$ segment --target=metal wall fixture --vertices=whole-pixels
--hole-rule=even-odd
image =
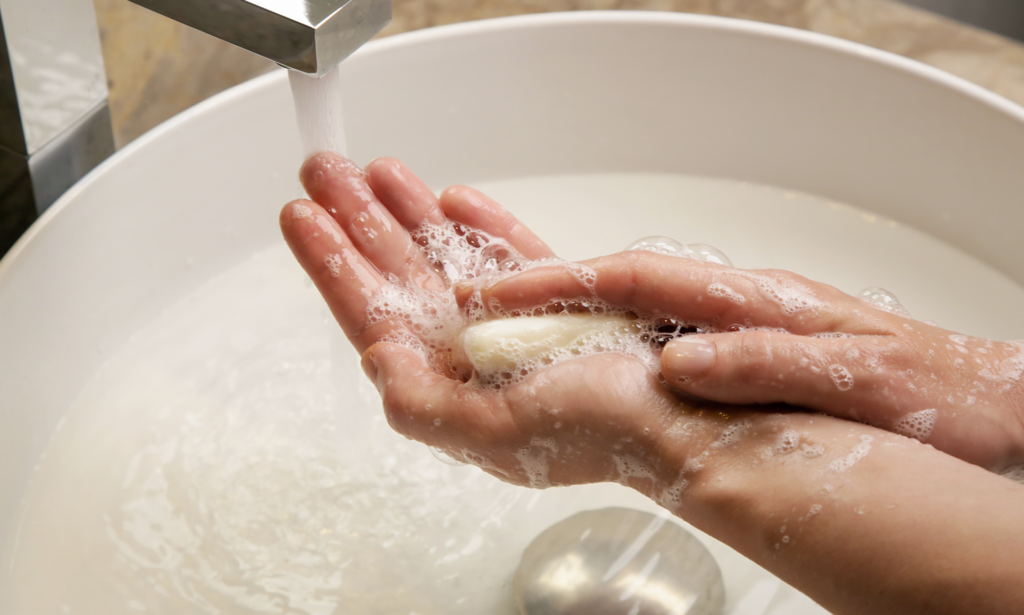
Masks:
[[[6,253],[36,218],[70,187],[114,151],[105,72],[93,0],[0,0],[0,165],[0,256]],[[135,3],[305,74],[321,77],[383,29],[391,20],[391,0],[131,0]]]
[[[70,187],[114,151],[105,73],[97,25],[92,0],[0,0],[0,195],[0,257],[4,254],[33,221]]]
[[[391,0],[130,0],[135,3],[187,25],[253,52],[289,68],[311,75],[322,76],[381,31],[391,20]]]

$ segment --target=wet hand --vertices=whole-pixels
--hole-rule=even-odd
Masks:
[[[919,439],[963,460],[997,471],[1024,461],[1024,388],[1019,380],[1024,370],[1024,344],[971,338],[888,312],[833,288],[784,271],[735,269],[635,250],[585,262],[597,272],[596,295],[611,304],[632,306],[636,311],[699,325],[721,332],[683,337],[665,346],[661,362],[662,375],[669,386],[701,398],[732,404],[790,404],[865,423]],[[553,268],[527,272],[485,290],[485,295],[513,309],[548,302],[553,297],[586,297],[591,293],[565,272]]]
[[[452,222],[504,239],[527,260],[552,257],[551,249],[496,203],[469,187],[450,188],[438,198],[400,162],[386,158],[372,162],[364,172],[339,155],[320,154],[307,161],[300,174],[311,200],[296,201],[283,208],[280,221],[287,242],[327,302],[340,325],[363,358],[364,369],[380,390],[389,422],[399,433],[445,450],[507,481],[535,486],[621,480],[638,467],[656,475],[659,461],[653,454],[657,439],[679,418],[679,400],[640,362],[618,355],[593,356],[556,365],[533,374],[520,383],[496,390],[462,382],[442,357],[431,356],[419,342],[420,334],[403,318],[370,317],[376,295],[387,286],[419,289],[426,293],[448,293],[451,281],[415,240],[415,231],[424,224],[441,225]],[[667,483],[675,479],[678,469],[665,469]]]

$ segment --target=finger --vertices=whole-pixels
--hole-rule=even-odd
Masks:
[[[610,304],[630,307],[643,313],[670,316],[689,323],[724,329],[734,325],[780,328],[799,334],[840,331],[858,335],[887,334],[891,329],[884,319],[884,314],[864,315],[863,304],[829,286],[812,282],[792,273],[766,270],[747,271],[699,261],[641,251],[629,251],[582,262],[594,271],[596,282],[591,286],[582,282],[578,271],[565,267],[547,267],[530,270],[483,289],[482,296],[485,305],[494,300],[508,310],[525,309],[557,299],[581,298],[594,295]]]
[[[401,345],[381,343],[374,345],[367,350],[362,360],[363,367],[380,392],[387,420],[394,430],[410,438],[447,449],[477,449],[480,444],[497,440],[500,434],[509,434],[508,413],[501,411],[502,401],[498,393],[477,388],[443,376],[429,366],[420,354]]]
[[[442,225],[446,220],[438,199],[426,185],[401,162],[392,158],[378,158],[370,163],[366,169],[369,185],[381,202],[406,229],[412,231],[424,224]]]
[[[527,227],[496,202],[477,190],[463,186],[455,186],[444,191],[440,198],[440,206],[449,219],[484,232],[490,235],[506,239],[520,254],[529,259],[548,258],[554,256],[553,251]]]
[[[698,397],[731,404],[761,404],[784,403],[823,412],[832,416],[867,423],[925,442],[960,459],[992,469],[1004,468],[1007,460],[997,452],[1002,442],[1013,441],[1018,436],[1007,429],[1001,408],[983,403],[961,402],[953,398],[976,390],[977,382],[971,383],[973,376],[964,380],[960,367],[930,362],[915,344],[890,337],[869,337],[838,339],[820,339],[760,331],[683,337],[667,345],[662,354],[661,374],[669,385]],[[973,446],[971,442],[986,442],[984,447]],[[927,377],[915,380],[914,373]]]
[[[745,331],[741,332],[686,336],[671,342],[664,348],[661,359],[661,374],[669,385],[701,398],[732,404],[761,404],[784,403],[817,410],[843,418],[864,421],[890,428],[891,419],[899,410],[888,403],[895,399],[892,391],[885,388],[894,386],[891,367],[903,354],[899,341],[876,338],[821,339],[769,331]]]
[[[438,290],[444,287],[443,280],[412,240],[408,232],[380,202],[368,184],[366,174],[351,162],[338,154],[324,152],[314,156],[305,163],[300,173],[302,183],[310,197],[332,215],[358,252],[370,263],[384,274],[393,274],[401,280]]]
[[[333,218],[317,204],[307,200],[297,200],[285,206],[280,213],[280,225],[286,241],[298,261],[314,283],[345,333],[360,352],[383,336],[396,333],[395,326],[389,322],[370,323],[368,309],[376,292],[386,281],[372,264],[366,260]]]

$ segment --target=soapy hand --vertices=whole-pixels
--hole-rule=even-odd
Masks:
[[[581,357],[543,367],[513,384],[491,389],[462,381],[457,358],[426,351],[425,332],[381,304],[381,292],[413,288],[423,297],[450,296],[458,305],[474,298],[483,309],[535,313],[535,305],[571,307],[573,298],[597,298],[648,316],[665,316],[726,331],[734,324],[746,330],[698,336],[712,344],[672,341],[661,357],[664,379],[683,391],[731,403],[785,401],[896,429],[903,416],[935,409],[934,428],[925,441],[992,468],[1018,457],[1021,429],[1010,418],[1017,403],[1015,346],[956,337],[937,328],[880,312],[831,288],[780,272],[747,272],[637,251],[590,261],[586,281],[572,265],[541,266],[495,282],[455,286],[412,232],[424,225],[462,224],[462,240],[472,241],[470,226],[508,243],[527,263],[552,256],[547,246],[493,201],[468,188],[451,188],[438,199],[399,162],[383,158],[370,164],[365,173],[340,156],[320,153],[303,166],[302,181],[313,200],[289,203],[280,214],[285,238],[363,359],[363,367],[380,390],[389,423],[404,435],[444,449],[507,481],[534,486],[615,480],[635,488],[762,565],[836,613],[1019,613],[1024,608],[1018,555],[1024,546],[1018,527],[1024,492],[1015,484],[918,443],[866,425],[817,414],[756,412],[702,401],[682,402],[641,360],[613,352]],[[962,383],[989,383],[975,392]],[[908,423],[923,434],[927,421]]]
[[[328,303],[336,319],[363,358],[364,369],[380,390],[389,422],[400,434],[443,449],[456,458],[470,461],[506,481],[537,486],[618,480],[633,466],[658,467],[649,454],[657,439],[678,417],[678,399],[635,359],[609,354],[559,364],[531,375],[520,383],[497,390],[466,384],[458,377],[447,356],[430,355],[419,342],[420,334],[402,317],[370,317],[376,295],[385,287],[411,287],[442,294],[451,285],[443,270],[429,258],[410,232],[425,224],[438,226],[452,221],[503,239],[528,260],[552,257],[551,250],[508,212],[479,192],[465,187],[450,188],[438,198],[400,162],[382,158],[371,163],[364,172],[340,156],[324,153],[311,158],[301,170],[301,179],[312,201],[298,200],[284,207],[280,220],[287,242]]]
[[[829,286],[781,270],[747,271],[647,252],[632,251],[584,262],[598,273],[593,292],[558,268],[528,271],[484,290],[484,301],[496,300],[511,309],[548,302],[554,297],[566,299],[589,296],[591,292],[608,302],[702,326],[719,332],[681,337],[665,346],[660,366],[665,381],[676,389],[706,399],[732,404],[789,404],[869,424],[912,437],[962,459],[996,471],[1024,462],[1024,342],[995,342],[961,335],[881,309]]]

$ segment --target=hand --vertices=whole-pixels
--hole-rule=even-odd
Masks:
[[[499,392],[462,383],[441,357],[431,356],[403,320],[370,318],[377,293],[402,286],[447,296],[452,286],[408,232],[424,224],[461,223],[505,240],[529,260],[552,256],[548,247],[494,202],[468,188],[451,188],[438,199],[398,161],[383,159],[370,164],[365,174],[342,157],[322,153],[305,164],[300,176],[313,201],[294,201],[282,210],[281,225],[291,249],[319,289],[380,390],[389,422],[402,434],[448,450],[507,481],[538,486],[613,480],[633,486],[782,577],[836,613],[1021,612],[1019,552],[1024,546],[1017,530],[1024,491],[1017,485],[912,441],[863,425],[814,414],[729,411],[701,401],[683,403],[638,361],[610,353],[554,364]],[[901,365],[903,383],[921,379],[913,349],[926,350],[947,332],[880,313],[832,289],[787,274],[730,270],[653,254],[629,253],[592,261],[599,297],[643,312],[724,327],[785,327],[789,333],[741,332],[710,335],[716,351],[674,364],[666,351],[662,371],[687,392],[706,385],[708,397],[759,400],[785,395],[764,382],[780,373],[798,402],[834,404],[838,415],[844,407],[812,374],[842,357],[854,384],[840,393],[856,392],[865,382],[877,397],[889,392],[872,381]],[[481,289],[481,304],[518,309],[591,294],[565,266],[531,270]],[[930,439],[962,446],[952,428],[960,417],[944,407]],[[989,401],[974,439],[991,436],[1003,413]],[[964,340],[988,350],[996,368],[1008,362],[1011,348]],[[853,333],[865,338],[811,338],[814,332]],[[769,348],[798,369],[785,371],[766,353]],[[868,396],[853,405],[868,416],[877,410]],[[860,363],[877,355],[879,368],[873,372]]]
[[[551,257],[551,250],[503,208],[473,189],[458,187],[445,191],[439,199],[401,163],[386,158],[372,162],[365,173],[339,155],[320,154],[306,162],[300,177],[312,201],[293,201],[282,210],[281,225],[288,244],[325,298],[336,319],[363,358],[363,366],[381,392],[388,421],[399,432],[475,464],[509,482],[539,486],[628,479],[630,472],[658,473],[658,461],[651,453],[656,441],[681,415],[678,399],[636,360],[609,354],[559,364],[528,377],[524,382],[496,391],[465,384],[448,369],[442,357],[426,356],[416,332],[398,318],[373,321],[368,310],[376,293],[389,285],[406,285],[432,293],[447,293],[451,284],[409,234],[425,223],[436,225],[455,222],[504,239],[528,260]],[[666,485],[675,480],[677,471],[667,471]]]
[[[941,328],[887,312],[829,286],[787,272],[770,270],[747,271],[635,250],[585,262],[597,272],[596,294],[610,303],[632,306],[639,311],[705,326],[724,332],[684,337],[667,345],[662,355],[662,376],[671,387],[702,398],[730,404],[789,404],[869,424],[919,439],[959,458],[995,471],[1024,462],[1024,343],[992,341],[954,334]],[[510,309],[544,303],[552,297],[573,298],[590,294],[570,275],[556,269],[541,269],[521,274],[485,290],[485,301],[497,300]]]

